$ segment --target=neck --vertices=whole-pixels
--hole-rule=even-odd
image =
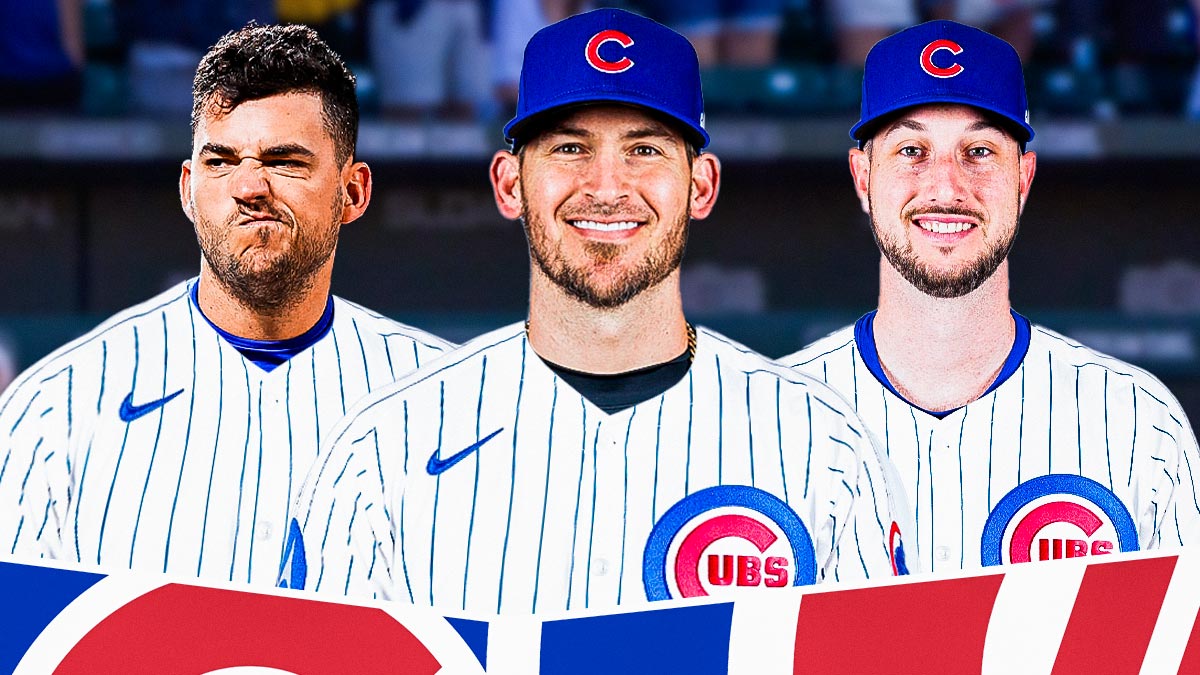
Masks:
[[[209,320],[224,331],[243,338],[258,340],[280,340],[296,337],[315,325],[321,317],[327,304],[330,291],[331,266],[326,266],[314,275],[311,286],[293,302],[283,307],[264,310],[248,306],[235,296],[220,281],[206,263],[202,263],[197,295],[201,309]]]
[[[530,343],[539,356],[558,365],[581,372],[596,374],[622,373],[669,361],[687,349],[687,327],[682,308],[678,269],[663,281],[621,306],[613,309],[596,309],[566,294],[535,266],[531,275],[529,330]]]
[[[874,321],[874,335],[880,362],[893,385],[908,400],[927,410],[942,411],[960,407],[978,398],[994,381],[1013,345],[1015,328],[1010,311],[1007,261],[1003,262],[994,274],[977,289],[959,298],[934,298],[923,293],[904,280],[886,260],[881,260],[879,309]]]

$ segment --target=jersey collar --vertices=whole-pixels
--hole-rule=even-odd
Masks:
[[[955,412],[958,408],[945,411],[931,411],[920,407],[904,398],[896,389],[886,375],[880,362],[876,346],[872,324],[878,310],[873,310],[856,321],[854,328],[854,337],[862,359],[867,368],[876,379],[897,397],[904,401],[914,408],[941,419]],[[1028,319],[1010,309],[1015,325],[1014,343],[995,380],[979,398],[986,396],[995,390],[1011,377],[1020,366],[1029,349],[1031,332],[1031,325]]]
[[[334,314],[334,305],[332,295],[328,299],[322,315],[315,325],[300,335],[282,340],[255,340],[238,336],[221,329],[206,316],[200,306],[198,299],[198,279],[191,285],[190,298],[196,309],[209,325],[226,341],[245,357],[267,372],[286,362],[292,357],[314,345],[326,335],[332,327]]]

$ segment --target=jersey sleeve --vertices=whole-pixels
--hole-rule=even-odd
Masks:
[[[1181,408],[1176,403],[1164,423],[1165,429],[1156,429],[1167,443],[1174,445],[1176,450],[1173,470],[1165,471],[1164,486],[1171,491],[1172,499],[1165,518],[1160,522],[1158,544],[1164,547],[1200,545],[1200,493],[1197,486],[1200,469],[1200,453],[1195,432]]]
[[[72,498],[70,474],[70,440],[78,417],[71,409],[70,389],[72,373],[69,368],[47,377],[35,374],[20,381],[0,399],[0,495],[0,554],[22,557],[62,557],[62,534],[65,514]]]
[[[402,478],[384,458],[386,453],[380,446],[378,428],[351,418],[331,434],[332,443],[323,446],[299,493],[281,567],[278,585],[358,598],[393,599],[395,592],[396,537],[385,482]]]
[[[915,561],[906,560],[900,537],[907,527],[903,494],[889,461],[856,416],[848,421],[849,437],[858,440],[853,448],[858,470],[846,473],[846,498],[834,508],[844,511],[844,525],[836,535],[831,560],[832,570],[825,573],[826,580],[841,582],[883,578],[908,573]],[[899,552],[899,561],[895,559],[895,552]]]
[[[883,479],[883,484],[888,507],[892,517],[892,522],[887,528],[887,538],[888,552],[892,563],[894,576],[904,576],[925,571],[918,557],[915,545],[916,531],[914,512],[900,478],[899,472],[884,450],[884,443],[868,428],[866,432],[869,439]],[[904,544],[906,535],[915,544],[907,547]]]

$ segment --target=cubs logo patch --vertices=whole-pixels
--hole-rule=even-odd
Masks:
[[[607,60],[601,54],[601,47],[609,43],[616,43],[622,48],[630,48],[635,42],[629,35],[617,30],[610,29],[599,32],[590,39],[585,48],[585,58],[592,67],[601,72],[613,74],[623,72],[630,69],[635,62],[626,56],[616,60]]]
[[[816,560],[811,536],[799,516],[782,500],[764,491],[746,486],[718,486],[701,490],[676,503],[656,523],[647,541],[644,558],[643,579],[648,599],[653,600],[718,595],[731,589],[774,588],[812,584],[816,579]]]
[[[920,57],[920,64],[922,69],[931,76],[944,79],[954,77],[962,73],[966,69],[960,63],[954,62],[947,66],[940,67],[934,63],[934,55],[941,51],[947,51],[956,57],[965,50],[957,43],[948,39],[938,39],[928,44],[922,51]]]
[[[1022,483],[1000,500],[986,521],[981,542],[981,559],[983,566],[1091,556],[1139,550],[1136,529],[1128,510],[1116,495],[1096,481],[1077,475],[1050,474]]]

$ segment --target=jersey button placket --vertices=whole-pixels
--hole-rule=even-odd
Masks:
[[[935,425],[929,453],[923,460],[928,462],[927,473],[930,485],[934,488],[928,510],[933,514],[933,542],[932,555],[934,572],[958,568],[960,555],[964,543],[961,538],[963,492],[964,487],[959,479],[960,472],[959,441],[961,419],[957,422],[948,422],[948,417]]]
[[[594,522],[590,563],[590,604],[610,604],[616,601],[620,579],[617,566],[619,562],[624,508],[624,442],[627,420],[623,418],[616,420],[610,417],[600,421],[596,461],[596,492]]]

